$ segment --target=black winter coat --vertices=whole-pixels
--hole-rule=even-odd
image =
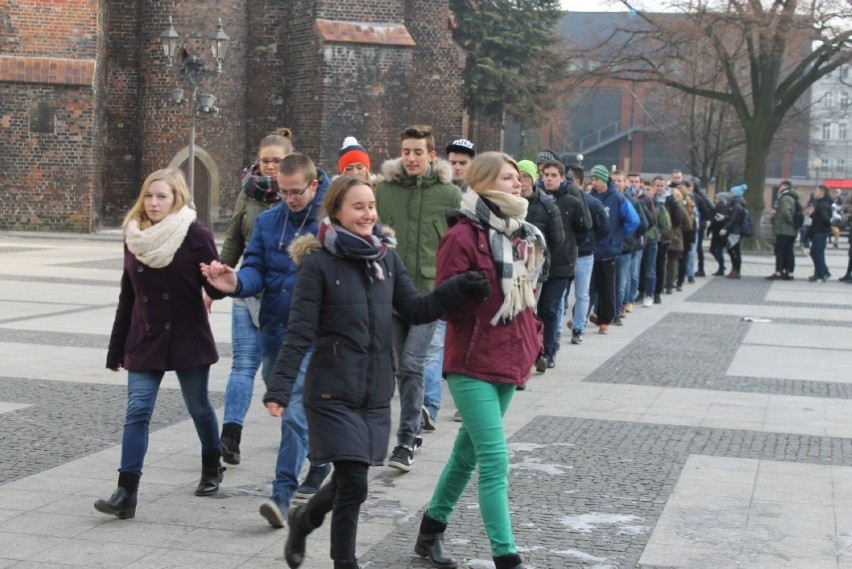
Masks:
[[[818,233],[826,233],[831,231],[831,225],[830,221],[832,213],[832,201],[830,196],[827,195],[822,198],[814,200],[814,210],[811,215],[812,223],[807,231],[810,237]]]
[[[561,214],[562,222],[565,238],[561,247],[551,248],[551,259],[549,277],[560,278],[572,278],[574,274],[579,242],[585,239],[586,233],[591,224],[591,218],[588,214],[588,207],[582,197],[573,194],[579,190],[564,182],[555,192],[547,192],[554,200]]]
[[[277,402],[286,409],[301,361],[311,346],[316,346],[305,376],[303,399],[309,430],[309,459],[318,464],[342,460],[365,462],[371,465],[381,465],[387,453],[391,426],[390,405],[395,385],[391,355],[391,322],[394,309],[411,325],[434,321],[469,297],[460,290],[457,278],[446,281],[429,294],[422,296],[409,277],[399,255],[391,249],[380,262],[386,278],[369,283],[365,262],[331,255],[311,234],[295,239],[288,249],[296,262],[301,262],[293,295],[287,329],[264,400]]]
[[[609,217],[600,200],[588,194],[584,194],[584,200],[589,210],[592,221],[591,230],[587,231],[584,237],[578,244],[578,256],[588,256],[593,254],[595,246],[598,240],[604,239],[608,235],[610,228]]]
[[[545,281],[550,272],[552,250],[562,246],[565,240],[565,233],[561,213],[552,197],[543,190],[534,187],[532,193],[527,199],[529,203],[526,217],[526,221],[536,226],[544,236],[548,249],[547,259],[539,281]]]

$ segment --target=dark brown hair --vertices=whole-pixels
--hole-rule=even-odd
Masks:
[[[353,187],[360,185],[373,189],[363,178],[359,177],[344,175],[334,179],[327,190],[322,203],[321,212],[321,217],[326,215],[336,222],[337,220],[335,215],[340,209],[347,193]]]
[[[403,141],[409,139],[422,139],[426,141],[427,148],[428,152],[433,152],[435,149],[435,141],[431,126],[425,125],[411,125],[404,129],[400,134],[400,140]]]

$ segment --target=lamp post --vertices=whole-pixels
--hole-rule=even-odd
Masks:
[[[582,167],[582,162],[584,158],[583,154],[579,153],[576,156],[576,161],[577,159],[578,166]]]
[[[218,116],[219,110],[216,106],[216,97],[209,93],[199,93],[199,86],[208,78],[221,74],[223,61],[226,53],[229,38],[224,32],[220,18],[213,34],[208,38],[215,63],[215,69],[211,70],[205,68],[204,61],[198,56],[190,53],[187,48],[187,44],[176,31],[170,15],[168,28],[159,35],[165,56],[167,69],[173,69],[173,58],[177,56],[181,58],[180,64],[176,71],[177,77],[191,86],[191,95],[187,99],[182,88],[176,86],[171,93],[172,102],[178,105],[187,104],[186,113],[189,119],[190,127],[188,150],[188,185],[194,204],[195,131],[197,118],[208,118],[212,116]],[[206,39],[200,33],[187,35],[187,40],[197,40]]]
[[[815,186],[819,186],[820,180],[821,169],[823,165],[823,161],[819,158],[815,158],[812,162],[812,166],[815,173],[815,180],[816,178]]]

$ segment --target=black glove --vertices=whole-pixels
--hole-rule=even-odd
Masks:
[[[469,271],[457,277],[459,289],[464,293],[476,300],[480,302],[484,302],[488,300],[491,290],[490,285],[486,276],[483,272],[473,271]]]

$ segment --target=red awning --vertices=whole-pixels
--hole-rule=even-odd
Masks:
[[[831,189],[852,189],[852,179],[825,179],[823,182],[824,185]]]

